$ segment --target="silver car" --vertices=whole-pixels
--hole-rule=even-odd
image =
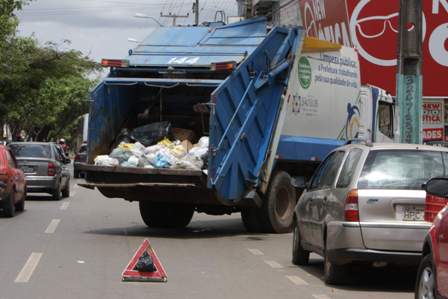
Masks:
[[[16,158],[18,166],[24,173],[26,177],[27,187],[27,193],[47,193],[51,194],[54,200],[59,200],[63,197],[70,197],[70,173],[67,166],[71,161],[64,154],[62,150],[57,144],[53,143],[27,142],[14,142],[7,145],[14,154]]]
[[[448,149],[430,146],[398,144],[376,144],[372,145],[352,144],[334,150],[321,164],[315,172],[310,182],[306,184],[305,189],[295,209],[295,224],[293,242],[293,264],[304,265],[308,263],[310,252],[314,252],[324,257],[324,280],[328,283],[343,282],[350,263],[363,262],[379,266],[389,263],[410,265],[419,263],[424,239],[431,224],[424,221],[424,211],[425,193],[421,186],[432,177],[448,175]]]

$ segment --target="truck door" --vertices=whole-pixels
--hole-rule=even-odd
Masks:
[[[234,202],[241,198],[251,189],[255,188],[259,185],[263,167],[271,147],[273,133],[276,128],[280,109],[282,98],[287,82],[293,55],[298,47],[301,34],[297,29],[274,28],[258,47],[238,68],[226,81],[213,92],[212,97],[214,108],[211,116],[210,135],[210,151],[208,173],[208,187],[215,189],[219,198],[226,203]]]

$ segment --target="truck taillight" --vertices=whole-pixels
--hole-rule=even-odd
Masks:
[[[210,68],[213,71],[218,71],[216,72],[225,71],[233,71],[235,68],[235,62],[224,62],[220,63],[213,63]]]
[[[50,162],[48,164],[48,170],[47,175],[50,176],[55,176],[56,172],[56,168],[54,163]]]
[[[345,203],[345,221],[352,222],[359,222],[360,219],[359,216],[358,193],[358,192],[355,188],[348,193]]]
[[[102,59],[101,64],[102,66],[107,67],[129,67],[129,62],[128,60],[110,59]]]

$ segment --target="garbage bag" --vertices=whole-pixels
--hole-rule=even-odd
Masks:
[[[125,128],[121,130],[119,134],[115,139],[114,143],[113,144],[113,148],[115,148],[121,143],[132,143],[133,141],[127,128]]]
[[[121,166],[126,167],[138,167],[140,161],[138,160],[140,159],[135,156],[131,156],[128,160],[122,163]]]
[[[125,147],[120,146],[116,148],[115,148],[110,155],[111,158],[117,159],[120,163],[120,164],[125,162],[128,161],[131,156],[133,156],[133,154],[130,150],[126,149],[125,148]]]
[[[195,156],[196,157],[201,158],[201,159],[206,157],[208,153],[208,147],[202,148],[204,147],[197,147],[190,150],[189,155]]]
[[[159,151],[164,148],[164,146],[159,144],[151,146],[145,148],[144,153],[145,155],[154,154],[158,152]]]
[[[106,155],[99,155],[101,156],[97,156],[94,160],[96,166],[117,166],[119,165],[119,161]]]
[[[131,133],[131,138],[139,142],[145,146],[150,146],[156,143],[164,138],[169,135],[171,127],[171,123],[167,121],[163,122],[154,123],[147,125],[135,128]]]
[[[199,147],[206,148],[210,147],[209,146],[209,137],[205,136],[203,137],[201,137],[198,143]]]
[[[154,264],[152,257],[149,255],[147,251],[145,251],[139,259],[134,269],[140,272],[155,272],[158,270],[157,269]]]
[[[179,160],[171,154],[168,149],[162,149],[158,151],[158,152],[146,155],[146,157],[151,164],[156,168],[169,168],[173,165]]]

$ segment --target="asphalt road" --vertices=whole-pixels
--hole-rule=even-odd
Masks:
[[[412,298],[416,270],[391,268],[373,269],[363,268],[355,269],[351,276],[351,283],[345,286],[327,287],[322,280],[323,270],[321,257],[312,256],[310,266],[298,268],[290,263],[292,235],[248,234],[244,229],[239,215],[216,217],[197,214],[187,229],[179,231],[148,229],[141,221],[137,203],[132,204],[118,199],[107,199],[98,192],[76,187],[72,187],[72,197],[56,202],[46,195],[31,196],[26,203],[26,211],[11,219],[0,218],[0,299],[46,298],[83,299],[92,298],[294,298],[330,299],[339,298]],[[149,239],[168,274],[168,283],[147,283],[121,282],[121,273],[145,238]]]

